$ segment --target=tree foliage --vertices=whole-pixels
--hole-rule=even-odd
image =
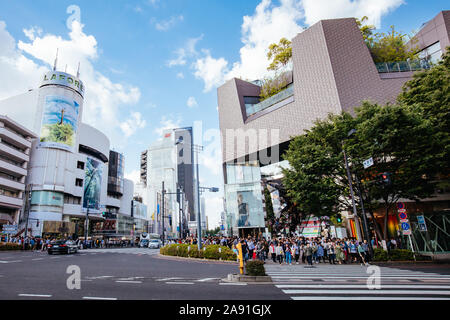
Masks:
[[[391,31],[387,33],[381,32],[374,32],[376,26],[364,24],[369,18],[365,16],[360,19],[356,19],[356,22],[363,36],[364,40],[368,47],[375,63],[384,62],[391,62],[406,61],[409,59],[417,59],[417,48],[410,48],[406,45],[408,41],[412,39],[412,37],[406,34],[400,33],[396,31],[393,25],[390,27]],[[414,45],[414,40],[412,40]]]
[[[292,45],[291,41],[290,41],[285,38],[281,38],[278,44],[274,43],[269,46],[268,50],[267,57],[271,63],[267,69],[270,71],[276,71],[283,67],[286,67],[290,61],[292,57]]]
[[[446,53],[438,64],[429,70],[414,74],[413,79],[407,82],[404,86],[403,91],[398,98],[399,103],[411,105],[416,105],[420,110],[425,118],[429,120],[436,133],[436,142],[440,144],[440,154],[438,154],[442,176],[447,177],[450,175],[449,163],[450,155],[450,61],[450,47],[447,47]]]
[[[340,115],[330,115],[327,119],[317,121],[313,127],[304,134],[293,139],[284,157],[292,167],[284,170],[284,183],[288,194],[298,205],[301,212],[318,216],[332,216],[344,210],[351,211],[350,194],[343,153],[343,147],[346,150],[353,176],[355,196],[361,193],[366,208],[371,214],[381,206],[386,209],[385,221],[390,208],[401,198],[416,200],[431,196],[435,190],[434,178],[438,171],[437,161],[438,145],[434,141],[436,133],[433,129],[430,121],[425,118],[416,106],[392,105],[381,106],[367,102],[356,110],[355,118],[345,112]],[[392,175],[392,185],[386,187],[375,183],[376,175],[389,171]],[[374,159],[375,165],[364,171],[363,161],[371,157]],[[350,129],[356,129],[356,133],[349,138],[347,136]],[[383,238],[387,238],[387,222],[383,234]],[[359,205],[361,201],[360,197],[355,197]],[[381,236],[381,229],[376,225],[377,230]],[[358,184],[356,178],[364,182]]]

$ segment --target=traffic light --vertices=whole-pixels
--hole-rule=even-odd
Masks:
[[[342,218],[340,213],[336,215],[336,217],[337,223],[341,223],[342,222]]]
[[[379,179],[382,185],[389,186],[392,184],[391,177],[391,173],[387,172],[380,174]]]
[[[102,212],[102,217],[105,218],[107,217],[107,212]]]

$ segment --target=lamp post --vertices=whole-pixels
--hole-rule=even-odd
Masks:
[[[358,184],[358,195],[360,199],[363,218],[363,223],[364,235],[368,242],[368,245],[370,250],[370,254],[373,255],[373,250],[369,235],[368,225],[367,218],[364,207],[363,199],[361,191],[361,184],[358,177],[356,173],[355,172],[355,177]],[[342,142],[343,146],[343,150],[346,166],[350,187],[352,198],[353,207],[355,212],[356,212],[356,208],[354,198],[352,186],[352,182],[350,169],[348,164],[348,160],[347,156],[345,152],[344,143]],[[357,230],[359,233],[359,221],[358,217],[355,213],[356,218],[355,219],[355,224],[357,224]],[[356,129],[352,129],[348,134],[348,137],[356,133]]]
[[[352,181],[350,169],[348,164],[348,160],[347,155],[345,151],[344,141],[342,141],[342,146],[347,174],[350,190],[352,202],[353,212],[355,219],[354,218],[357,235],[358,240],[359,239],[363,238],[361,236],[358,216],[355,202],[353,189],[352,185]],[[353,128],[348,134],[347,138],[354,134],[357,131]]]

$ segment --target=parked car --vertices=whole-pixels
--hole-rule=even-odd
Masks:
[[[149,242],[149,243],[148,247],[152,249],[156,249],[160,248],[162,243],[161,240],[155,239],[151,239]]]
[[[47,250],[48,254],[59,253],[63,253],[68,254],[73,253],[77,253],[78,249],[76,244],[74,241],[70,240],[57,240],[50,242],[50,243]]]

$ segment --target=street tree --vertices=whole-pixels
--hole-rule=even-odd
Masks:
[[[335,215],[344,210],[351,211],[351,202],[348,182],[342,150],[346,149],[352,173],[357,176],[353,179],[356,200],[360,208],[361,199],[356,195],[361,194],[365,207],[372,217],[377,234],[382,238],[387,239],[387,221],[389,211],[400,198],[404,198],[418,201],[422,198],[431,196],[435,190],[434,178],[437,171],[436,158],[437,146],[433,141],[435,137],[430,121],[424,118],[416,107],[401,105],[391,105],[381,106],[364,101],[361,107],[356,109],[355,118],[345,112],[340,115],[330,115],[327,119],[317,121],[313,127],[304,134],[293,139],[284,157],[291,164],[291,169],[285,169],[283,181],[289,197],[298,204],[300,211],[318,216]],[[392,174],[392,184],[388,186],[375,184],[376,176],[384,171]],[[384,207],[384,231],[381,230],[374,216],[374,210]],[[363,161],[371,157],[374,159],[375,165],[367,170],[363,169]],[[355,128],[357,133],[348,138],[348,132]],[[364,183],[357,183],[356,177]]]

